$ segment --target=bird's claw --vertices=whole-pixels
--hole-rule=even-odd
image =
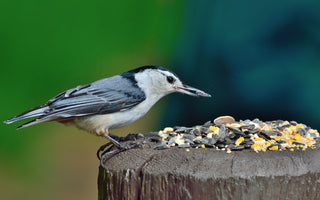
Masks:
[[[137,139],[139,134],[135,134],[131,133],[124,137],[119,137],[115,135],[111,134],[108,135],[111,137],[114,141],[115,139],[115,143],[111,142],[105,144],[99,147],[96,154],[98,159],[101,160],[102,156],[108,152],[110,151],[113,146],[112,146],[109,145],[113,145],[117,146],[117,148],[121,149],[125,149],[125,145],[123,145],[119,142],[124,141],[135,140]],[[109,146],[110,146],[107,150],[106,148]],[[101,152],[101,157],[100,155]]]
[[[116,150],[108,151],[104,151],[101,155],[101,159],[99,159],[100,161],[100,165],[103,166],[104,166],[104,161],[110,157],[108,156],[110,156],[120,151],[119,149],[114,149]]]
[[[99,160],[101,160],[102,156],[110,151],[113,146],[113,144],[114,143],[110,142],[105,144],[99,147],[101,148],[98,149],[96,154]],[[100,157],[100,152],[102,152],[101,155]],[[110,148],[107,148],[108,147]]]
[[[150,148],[151,148],[151,146],[149,142],[145,141],[139,142],[134,141],[126,145],[119,143],[121,145],[117,146],[116,145],[117,149],[110,151],[113,146],[114,144],[111,143],[111,142],[101,146],[98,150],[97,152],[97,156],[101,163],[100,164],[102,165],[105,159],[106,159],[113,154],[117,152],[124,151],[136,148],[140,148],[144,149],[146,145],[147,146]],[[111,146],[107,149],[105,151],[104,149],[109,146]],[[103,151],[101,154],[101,158],[100,156],[100,152]]]

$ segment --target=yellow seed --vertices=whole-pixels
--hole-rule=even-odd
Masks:
[[[316,133],[318,131],[315,129],[309,129],[308,133]]]
[[[304,128],[302,124],[297,124],[296,127],[296,129],[300,128]]]
[[[205,145],[203,144],[202,143],[201,148],[205,148]]]
[[[278,150],[278,146],[274,146],[270,148],[269,149],[269,150],[274,151]]]
[[[302,137],[300,134],[295,134],[294,139],[298,140],[299,139]]]
[[[211,126],[209,127],[210,131],[214,132],[216,129],[216,127],[215,126]]]
[[[165,133],[169,132],[173,132],[174,130],[174,129],[170,127],[166,127],[163,131]]]
[[[197,136],[197,137],[192,140],[195,141],[202,138],[201,136]]]
[[[186,148],[186,152],[189,152],[191,150],[187,149]]]
[[[244,141],[244,137],[239,137],[241,138],[237,139],[236,143],[235,141],[236,146],[238,146]]]
[[[272,131],[272,127],[267,125],[263,126],[264,127],[260,130],[263,130]]]
[[[293,147],[292,149],[291,147],[290,151],[294,151]]]
[[[281,139],[279,136],[273,136],[274,139],[278,141]]]
[[[240,128],[241,126],[242,125],[237,123],[233,123],[228,126],[235,128]]]
[[[219,135],[220,132],[220,128],[218,126],[213,133],[215,135]]]

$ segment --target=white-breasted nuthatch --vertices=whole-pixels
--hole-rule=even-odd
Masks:
[[[8,124],[27,118],[36,117],[37,118],[22,125],[17,128],[18,129],[44,122],[55,121],[68,125],[74,125],[79,128],[86,130],[99,136],[104,136],[119,148],[124,148],[124,146],[109,136],[109,130],[122,127],[131,124],[146,114],[151,107],[161,98],[166,95],[174,92],[178,92],[199,97],[210,97],[210,95],[202,91],[183,84],[175,74],[164,68],[156,66],[145,66],[108,78],[103,79],[86,85],[82,85],[59,94],[51,99],[45,104],[22,113],[4,122]]]

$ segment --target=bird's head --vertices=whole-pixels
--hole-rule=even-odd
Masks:
[[[133,74],[138,86],[145,92],[147,96],[152,95],[158,95],[161,97],[174,92],[178,92],[193,96],[200,97],[210,97],[212,96],[200,90],[186,85],[178,78],[176,74],[162,67],[154,66],[145,66],[126,72]]]

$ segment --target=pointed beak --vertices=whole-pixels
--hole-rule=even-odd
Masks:
[[[211,95],[206,93],[205,92],[198,89],[194,88],[190,86],[185,85],[182,87],[176,87],[176,91],[182,93],[192,96],[201,97],[211,97]]]

